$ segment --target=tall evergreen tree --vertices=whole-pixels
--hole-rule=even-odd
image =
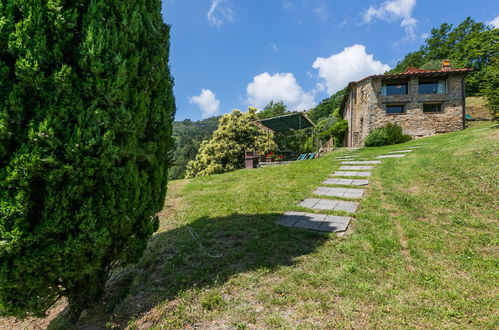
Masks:
[[[160,0],[53,0],[47,1],[1,0],[0,8],[0,313],[19,316],[43,314],[57,299],[66,295],[75,313],[101,295],[108,275],[114,267],[138,260],[158,223],[157,213],[161,210],[165,198],[168,167],[168,152],[172,146],[171,125],[175,109],[169,65],[169,27],[163,23]]]

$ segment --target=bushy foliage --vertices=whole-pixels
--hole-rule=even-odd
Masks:
[[[171,124],[174,113],[173,82],[168,68],[169,28],[162,20],[160,0],[115,1],[97,0],[65,1],[61,0],[45,1],[3,0],[0,6],[0,314],[23,316],[29,314],[42,315],[60,296],[66,296],[74,312],[101,296],[109,272],[116,266],[138,260],[158,223],[157,213],[162,209],[166,191],[168,152],[172,147]]]
[[[190,178],[215,174],[219,174],[244,168],[244,156],[245,151],[260,151],[264,153],[275,152],[277,148],[273,134],[251,123],[257,121],[256,108],[250,108],[246,113],[236,110],[229,114],[224,115],[220,120],[218,128],[214,132],[212,138],[208,141],[204,141],[201,145],[195,160],[189,162],[187,168],[186,177]]]
[[[499,56],[496,56],[492,61],[491,65],[488,66],[484,73],[485,80],[481,92],[487,99],[487,105],[491,113],[493,118],[498,119],[499,115]]]
[[[317,123],[322,119],[327,117],[331,115],[337,108],[340,108],[343,99],[348,88],[344,88],[336,93],[330,97],[323,100],[314,108],[310,110],[308,114],[311,120]]]
[[[404,134],[402,128],[398,125],[390,123],[384,126],[371,131],[367,137],[364,142],[366,147],[375,147],[389,145],[397,144],[406,142],[412,139],[410,135]]]
[[[316,127],[316,131],[319,137],[324,143],[328,141],[332,138],[334,139],[335,146],[340,146],[348,129],[348,122],[342,118],[339,107],[329,116],[323,119],[318,123]]]
[[[280,102],[275,103],[271,100],[268,105],[261,111],[257,114],[258,119],[262,120],[263,119],[281,116],[286,114],[288,113],[287,108],[287,107],[282,101]]]
[[[478,95],[482,84],[487,80],[484,75],[487,67],[491,64],[491,60],[499,51],[499,29],[493,29],[480,22],[476,22],[469,17],[455,27],[451,24],[443,23],[440,27],[432,29],[430,37],[426,40],[424,45],[417,51],[408,54],[390,73],[397,73],[405,71],[409,67],[416,67],[426,69],[440,69],[437,63],[443,59],[447,59],[451,60],[453,68],[471,68],[475,70],[466,77],[466,88],[468,95]]]
[[[169,179],[180,179],[185,177],[185,173],[188,162],[195,159],[202,141],[210,139],[213,133],[218,126],[218,123],[221,116],[215,116],[199,121],[195,121],[187,120],[174,122],[173,127],[173,134],[175,141],[175,150],[172,155],[172,163],[169,172]]]

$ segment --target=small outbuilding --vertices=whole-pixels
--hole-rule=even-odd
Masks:
[[[464,78],[472,69],[452,69],[450,61],[444,59],[441,69],[432,71],[415,68],[408,68],[404,73],[375,75],[367,77],[359,81],[350,83],[341,107],[344,119],[348,121],[348,130],[345,143],[346,147],[362,147],[369,132],[388,123],[399,124],[403,129],[404,133],[416,137],[422,137],[459,130],[465,128],[465,85]]]

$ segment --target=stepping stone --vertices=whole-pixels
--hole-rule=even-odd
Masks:
[[[341,188],[333,187],[335,188],[329,187],[318,187],[314,193],[315,195],[333,197],[356,198],[354,199],[361,198],[366,190],[363,189]]]
[[[371,172],[366,172],[348,171],[337,171],[331,176],[344,176],[351,177],[349,176],[356,177],[358,176],[363,177],[367,177],[371,176]]]
[[[352,212],[355,212],[359,204],[358,202],[344,201],[333,200],[325,199],[318,199],[313,198],[309,199],[306,199],[297,206],[305,207],[317,210],[328,210]]]
[[[358,148],[346,148],[347,150],[352,151],[358,150],[361,148],[356,147]]]
[[[400,150],[398,151],[394,151],[388,153],[390,154],[405,153],[409,153],[415,151],[413,150]]]
[[[415,149],[424,148],[421,146],[416,146],[412,147],[406,147],[409,149]]]
[[[380,161],[344,161],[340,163],[344,165],[354,165],[371,164],[379,164],[382,162]]]
[[[407,156],[404,154],[396,154],[392,155],[383,155],[376,157],[377,159],[394,158],[401,158]]]
[[[365,179],[328,179],[323,182],[323,184],[332,185],[346,185],[361,186],[368,185],[369,180]]]
[[[373,168],[373,166],[342,166],[338,169],[343,170],[372,170]]]
[[[325,215],[301,212],[287,212],[277,219],[276,223],[284,226],[298,228],[329,232],[345,232],[352,218],[348,217]]]

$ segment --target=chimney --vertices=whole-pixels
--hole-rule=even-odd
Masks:
[[[442,61],[442,69],[440,70],[444,71],[448,71],[452,70],[452,68],[450,60],[446,60],[448,59]]]

